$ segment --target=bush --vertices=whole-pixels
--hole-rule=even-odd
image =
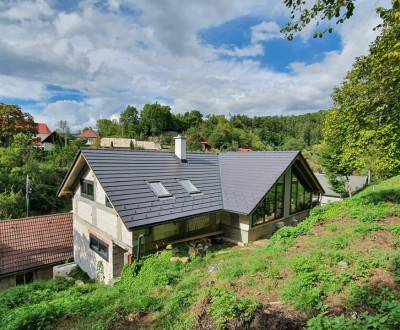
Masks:
[[[225,288],[218,287],[214,287],[210,289],[209,293],[211,297],[210,301],[210,305],[208,309],[209,314],[212,316],[218,327],[221,327],[233,318],[237,318],[240,320],[249,321],[251,318],[254,311],[259,307],[258,303],[250,299],[238,298],[233,292],[229,291]]]

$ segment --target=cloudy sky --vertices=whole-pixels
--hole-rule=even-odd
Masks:
[[[99,117],[113,118],[130,103],[140,108],[143,104],[157,101],[171,106],[176,113],[198,108],[204,113],[262,115],[304,113],[329,107],[332,88],[339,84],[356,57],[366,53],[369,44],[375,37],[374,27],[379,21],[374,8],[386,3],[378,0],[359,0],[355,17],[322,39],[313,39],[309,28],[291,42],[285,40],[278,30],[287,21],[289,13],[280,0],[150,0],[110,0],[106,1],[48,0],[27,1],[1,0],[0,8],[0,102],[18,104],[26,111],[32,113],[37,121],[45,121],[54,129],[61,118],[67,120],[72,129],[94,126]]]

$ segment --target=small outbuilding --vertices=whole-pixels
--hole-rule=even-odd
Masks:
[[[315,175],[325,192],[320,196],[320,204],[326,204],[330,202],[338,201],[342,200],[341,194],[334,191],[330,183],[327,175],[323,174],[315,173]],[[368,176],[348,176],[339,178],[344,182],[346,191],[349,195],[353,195],[365,187],[368,183]]]
[[[72,213],[57,214],[41,216],[10,220],[0,220],[0,291],[16,285],[25,284],[29,283],[35,280],[44,280],[52,278],[53,274],[53,266],[61,264],[73,259],[72,218]]]

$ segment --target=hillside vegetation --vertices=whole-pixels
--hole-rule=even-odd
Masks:
[[[400,175],[367,189],[355,197],[323,207],[316,207],[307,219],[295,227],[283,227],[269,240],[253,243],[244,247],[230,246],[215,246],[183,263],[169,261],[173,251],[169,250],[148,257],[140,262],[125,268],[120,282],[110,287],[88,281],[84,283],[66,279],[35,283],[10,289],[0,295],[0,329],[35,329],[46,328],[69,329],[115,329],[138,328],[171,329],[260,328],[300,329],[306,326],[311,329],[395,329],[400,327],[399,281],[400,277]],[[185,255],[186,245],[180,245],[180,253]]]

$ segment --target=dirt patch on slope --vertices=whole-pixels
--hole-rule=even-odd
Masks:
[[[349,247],[352,251],[356,251],[365,254],[369,254],[369,252],[372,252],[377,249],[388,252],[392,253],[396,251],[395,246],[396,239],[394,235],[387,231],[383,230],[384,231],[376,231],[360,239],[353,240]]]
[[[378,222],[379,224],[388,225],[394,225],[392,224],[400,225],[400,217],[388,217]]]
[[[151,313],[143,312],[138,312],[134,313],[131,313],[123,320],[114,324],[107,329],[110,330],[115,330],[134,329],[145,328],[150,326],[155,319],[155,315]]]
[[[400,291],[400,287],[399,284],[397,284],[393,274],[386,270],[382,268],[376,268],[371,271],[371,275],[368,281],[368,286],[373,289],[376,290],[381,290],[384,288],[390,289],[396,291]]]

